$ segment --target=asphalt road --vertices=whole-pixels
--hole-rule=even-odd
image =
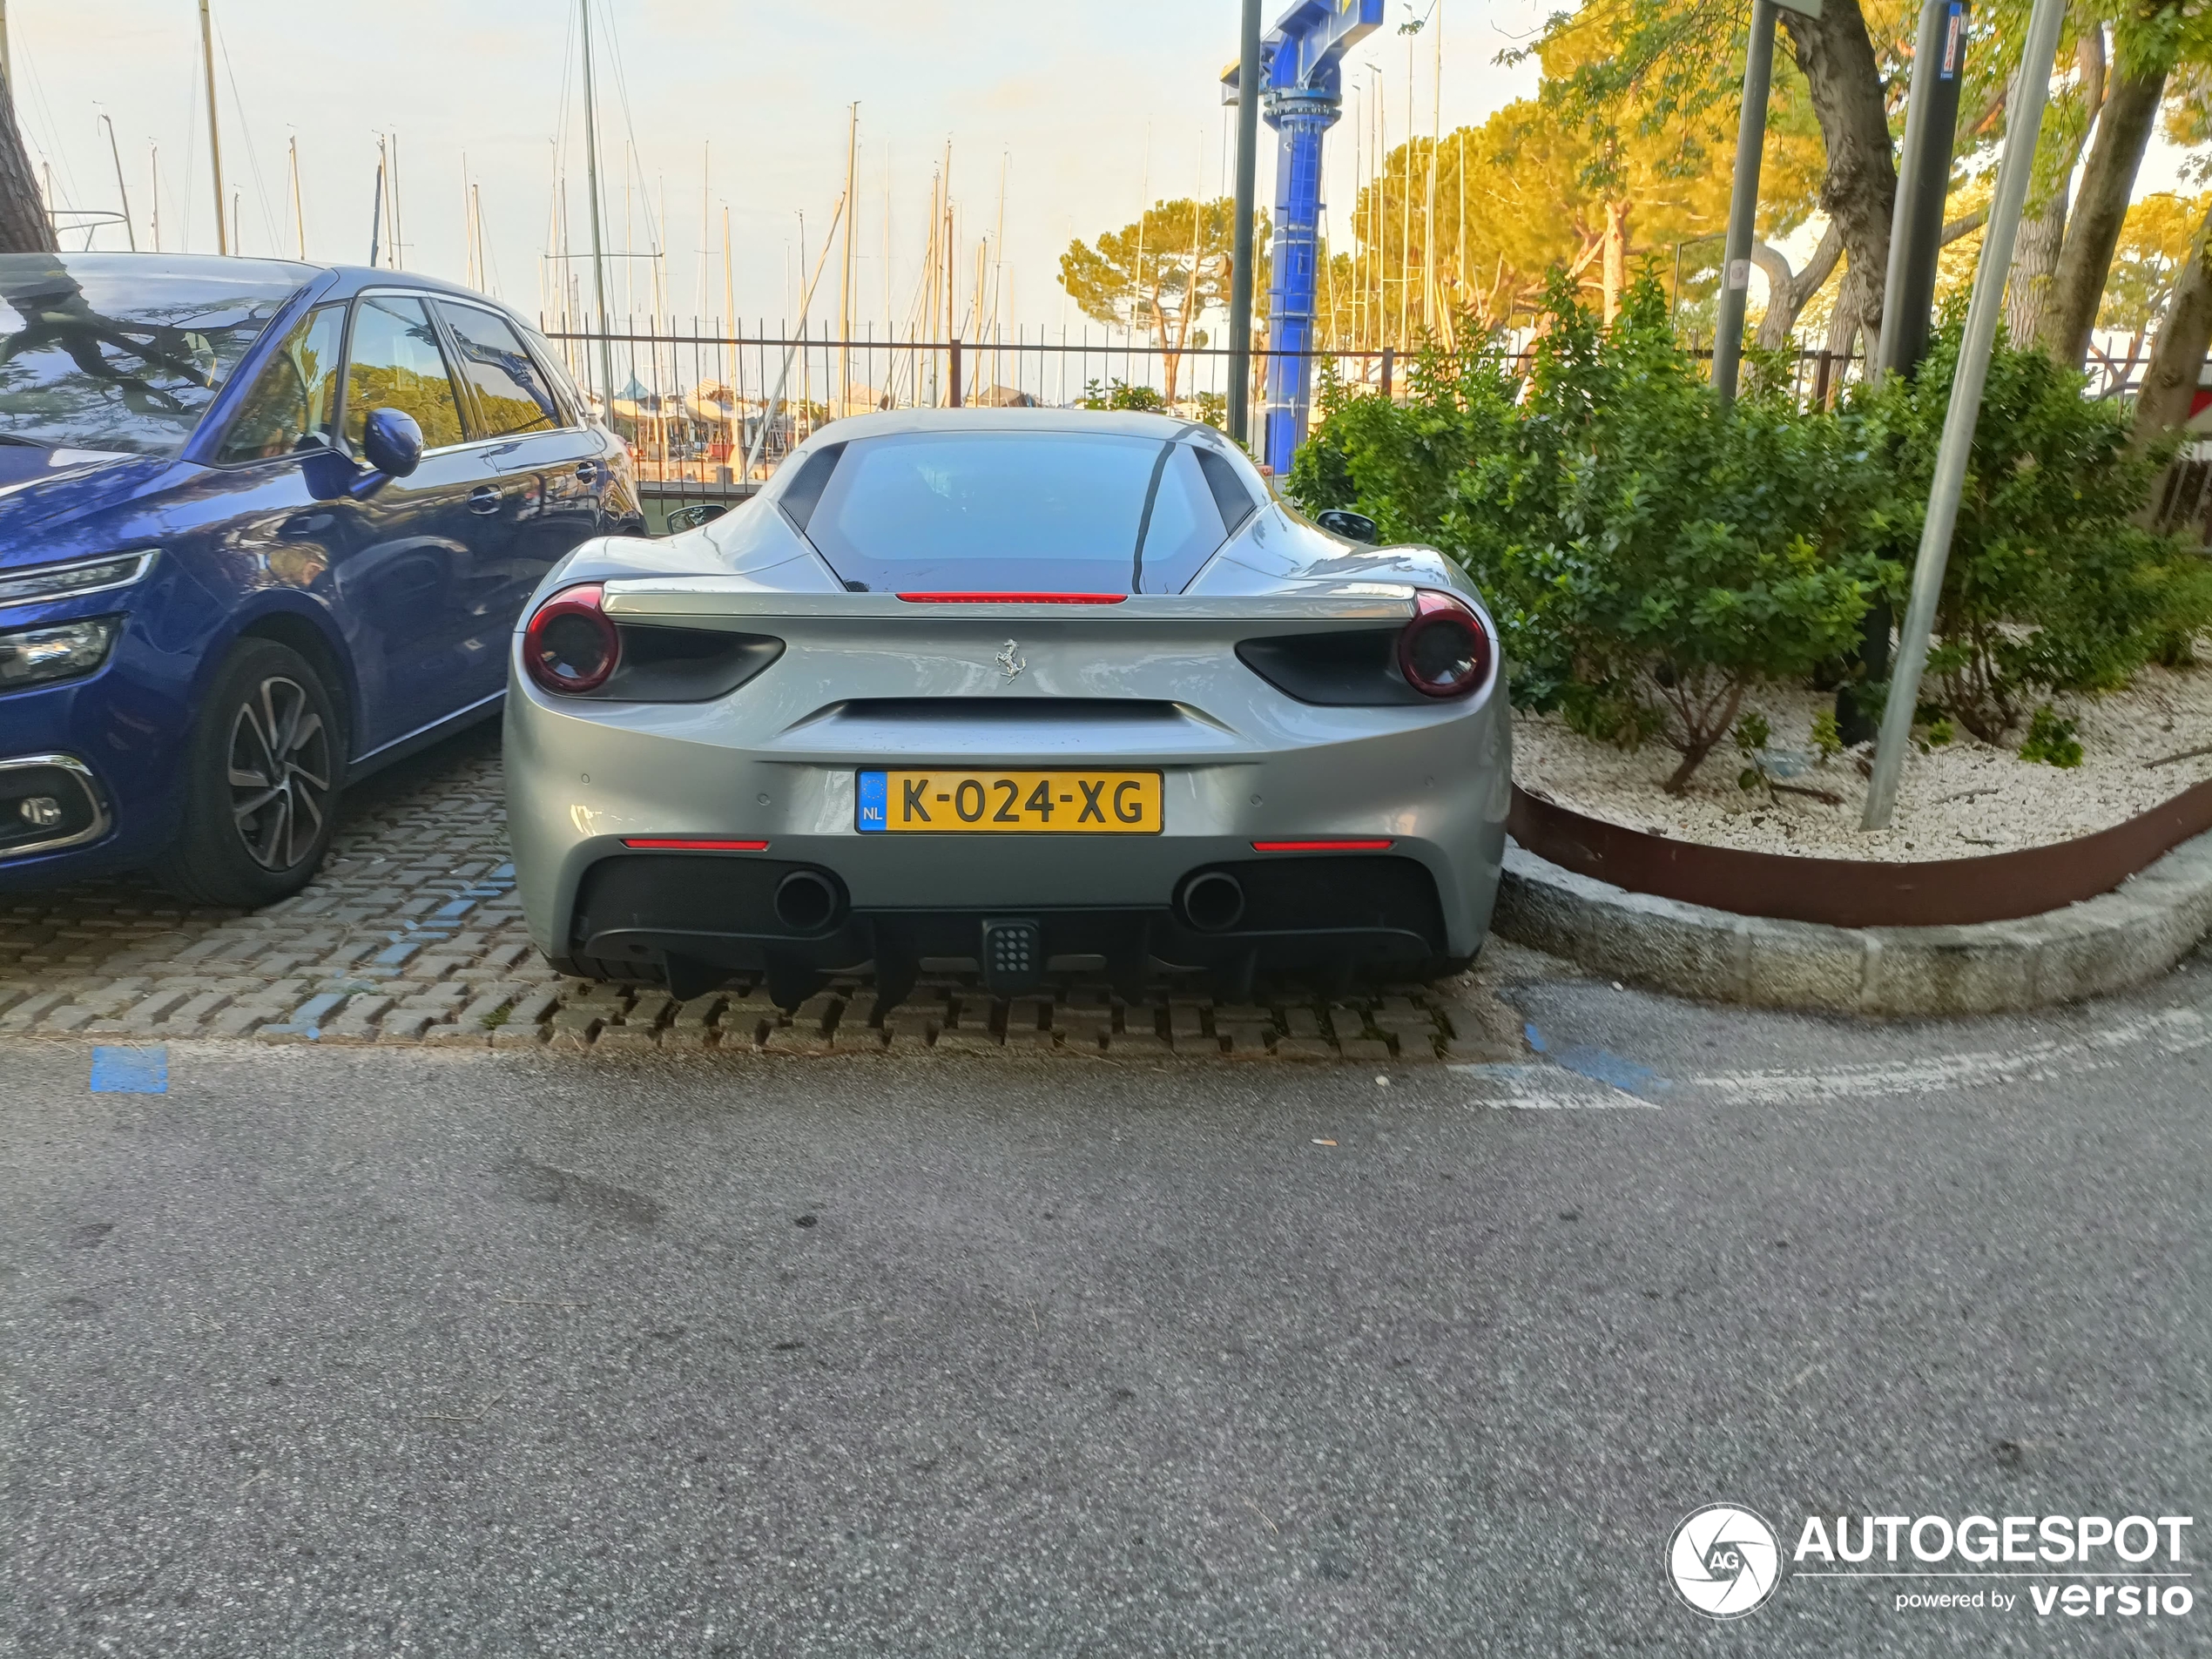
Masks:
[[[1079,1066],[1020,1061],[667,1062],[204,1044],[172,1048],[167,1094],[90,1093],[84,1046],[0,1048],[0,1230],[7,1449],[0,1640],[17,1655],[1189,1655],[2207,1653],[2212,1644],[2212,970],[2199,963],[2142,996],[2034,1019],[1881,1028],[1695,1007],[1569,979],[1517,989],[1548,1055],[1528,1072]],[[1712,1623],[1676,1599],[1667,1540],[1686,1512],[1722,1499],[1752,1507],[1788,1535],[1810,1514],[2194,1514],[2192,1613],[2152,1621],[1892,1609],[1893,1582],[1793,1577],[1741,1622]]]

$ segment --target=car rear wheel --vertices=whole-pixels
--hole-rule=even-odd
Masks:
[[[192,736],[185,764],[183,824],[179,839],[155,871],[165,887],[192,902],[252,907],[274,902],[302,889],[319,869],[331,839],[343,762],[334,705],[318,671],[300,654],[273,640],[248,639],[235,648],[219,670]]]

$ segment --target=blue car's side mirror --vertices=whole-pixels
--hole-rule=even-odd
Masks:
[[[373,470],[353,487],[354,496],[368,496],[392,478],[404,478],[417,469],[424,449],[423,435],[418,423],[403,411],[383,407],[371,411],[366,421],[360,450]]]

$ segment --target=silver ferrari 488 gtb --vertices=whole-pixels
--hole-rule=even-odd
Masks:
[[[515,862],[534,939],[560,969],[597,979],[660,981],[685,999],[745,974],[792,1008],[833,973],[872,969],[882,1007],[907,994],[924,959],[965,959],[997,995],[1031,991],[1048,972],[1102,968],[1130,998],[1165,969],[1208,971],[1232,1000],[1249,1000],[1252,977],[1432,976],[1465,965],[1483,941],[1501,873],[1510,785],[1509,729],[1494,626],[1461,573],[1433,550],[1363,545],[1373,526],[1347,513],[1311,523],[1278,500],[1239,450],[1208,427],[1156,415],[973,408],[839,420],[799,448],[760,493],[711,523],[664,539],[589,541],[554,570],[524,611],[514,641],[505,738]]]

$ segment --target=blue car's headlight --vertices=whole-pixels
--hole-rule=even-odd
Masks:
[[[158,556],[156,550],[143,550],[11,571],[0,571],[0,606],[65,598],[129,586],[143,579]]]
[[[86,674],[98,668],[106,659],[119,629],[121,618],[111,616],[0,632],[0,692]]]

